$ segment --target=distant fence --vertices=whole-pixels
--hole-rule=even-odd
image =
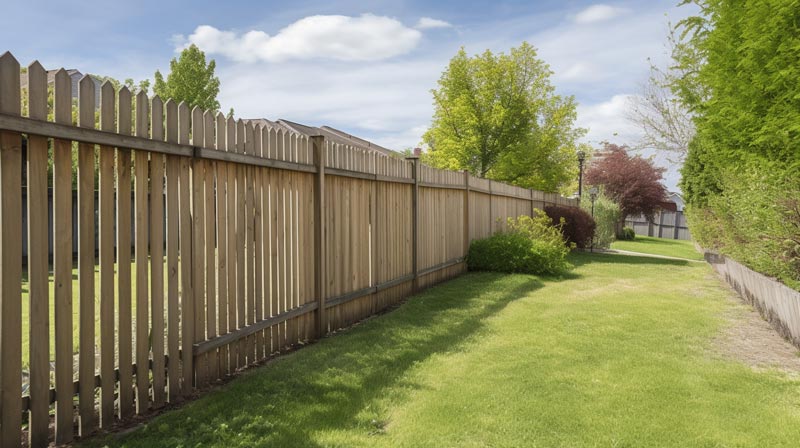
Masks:
[[[712,252],[705,252],[705,258],[719,275],[731,285],[743,299],[755,307],[765,319],[770,322],[780,335],[792,342],[796,347],[800,347],[800,293],[774,279],[754,271],[736,261]]]
[[[692,240],[691,235],[684,214],[680,211],[676,212],[664,211],[660,211],[652,222],[648,221],[644,216],[628,217],[625,222],[626,226],[632,227],[637,235],[656,237],[680,240]]]
[[[577,207],[577,201],[495,182],[333,142],[322,136],[297,134],[166,101],[102,84],[99,112],[99,130],[95,128],[95,87],[88,76],[79,83],[78,126],[72,124],[71,81],[63,69],[54,74],[54,122],[48,121],[47,74],[38,62],[28,66],[28,90],[20,91],[20,66],[9,52],[0,57],[0,314],[0,447],[20,445],[23,418],[27,420],[27,435],[32,446],[65,443],[125,419],[191,396],[198,388],[304,340],[313,339],[384,309],[419,289],[463,272],[469,242],[504,228],[506,218],[529,214],[550,203]],[[76,299],[73,304],[73,249],[77,245]],[[23,214],[22,168],[26,170],[26,207]],[[48,166],[52,162],[52,200],[48,200]],[[21,116],[21,93],[27,96],[28,114]],[[23,271],[23,238],[27,247],[27,269]],[[77,153],[77,179],[73,179],[73,154]],[[27,160],[22,160],[22,139],[27,141]],[[29,379],[24,397],[21,372]],[[54,357],[54,384],[50,382],[52,353]]]

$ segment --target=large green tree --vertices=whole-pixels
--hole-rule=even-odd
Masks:
[[[220,79],[214,75],[216,64],[212,58],[207,64],[204,52],[193,44],[183,50],[178,58],[173,58],[170,62],[170,72],[165,79],[159,70],[155,72],[154,92],[165,100],[170,98],[178,102],[183,101],[187,103],[190,108],[197,106],[205,110],[217,110],[221,107],[217,99],[220,88]]]
[[[508,54],[488,51],[470,58],[463,48],[452,58],[438,83],[438,88],[432,91],[435,109],[431,125],[423,138],[429,149],[425,156],[428,163],[441,168],[454,169],[465,169],[478,176],[495,179],[525,187],[555,192],[577,178],[577,162],[575,153],[578,140],[586,131],[576,127],[576,104],[574,98],[557,95],[550,81],[551,71],[548,65],[538,58],[534,47],[524,41],[519,47],[511,49]]]

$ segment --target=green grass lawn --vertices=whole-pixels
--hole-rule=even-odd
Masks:
[[[167,412],[130,433],[89,440],[83,446],[167,447],[182,446],[400,447],[697,446],[797,446],[800,435],[800,381],[777,371],[756,371],[746,365],[711,354],[710,341],[727,323],[722,314],[740,306],[729,300],[706,264],[633,256],[582,253],[570,256],[577,269],[563,278],[477,273],[469,274],[413,297],[402,307],[246,373],[230,383],[177,410]]]
[[[631,241],[616,241],[612,243],[611,248],[621,250],[650,254],[690,259],[695,260],[703,260],[703,255],[697,251],[691,241],[676,240],[661,238],[642,236],[637,235],[635,239]]]
[[[27,279],[27,272],[23,274],[21,302],[22,300],[22,356],[23,368],[27,368],[29,364],[30,329],[30,304],[29,285]],[[78,268],[72,269],[72,330],[73,349],[76,354],[79,348],[80,308],[80,294]],[[51,271],[48,279],[49,331],[49,341],[50,361],[54,360],[55,352],[55,312],[54,279]],[[100,279],[99,266],[94,266],[95,305],[95,337],[96,345],[99,345],[100,337]],[[137,292],[136,283],[136,262],[131,262],[131,311],[133,332],[135,333],[136,311],[136,296]],[[118,330],[118,317],[119,313],[117,300],[118,296],[118,281],[115,273],[114,283],[115,307],[114,313],[115,319],[115,329]],[[114,268],[116,273],[117,265],[115,264]],[[164,272],[167,271],[165,262]],[[77,261],[73,264],[77,267]]]

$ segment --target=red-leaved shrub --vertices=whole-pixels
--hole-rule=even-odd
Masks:
[[[576,207],[569,207],[553,205],[549,205],[544,208],[546,215],[552,220],[554,225],[558,226],[563,217],[564,222],[560,228],[565,240],[568,244],[573,242],[579,248],[591,247],[596,225],[594,220],[588,212]]]

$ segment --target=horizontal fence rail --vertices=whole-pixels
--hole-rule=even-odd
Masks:
[[[97,92],[91,77],[82,78],[75,93],[66,70],[55,71],[51,87],[45,69],[36,61],[23,74],[10,52],[0,56],[0,355],[0,446],[17,446],[24,437],[32,447],[61,444],[184,399],[216,381],[283,350],[351,324],[392,305],[420,289],[464,272],[469,242],[505,228],[507,218],[531,214],[549,204],[576,206],[577,201],[427,166],[418,162],[334,142],[320,135],[299,134],[278,126],[238,119],[114,87],[106,81]]]

